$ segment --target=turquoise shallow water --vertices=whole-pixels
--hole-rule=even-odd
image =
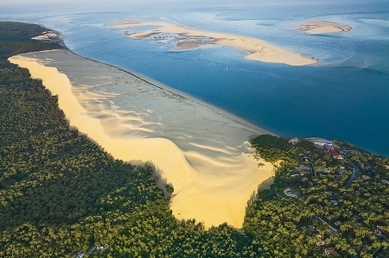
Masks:
[[[122,10],[115,12],[86,12],[69,11],[52,15],[24,13],[14,13],[1,14],[4,19],[18,19],[41,23],[64,33],[66,44],[74,51],[88,57],[136,71],[153,79],[231,112],[253,123],[280,135],[304,137],[316,136],[347,141],[378,154],[389,156],[389,6],[384,4],[372,4],[361,2],[342,9],[337,6],[325,4],[318,6],[266,6],[251,5],[222,8],[205,8],[200,6],[196,8],[154,10],[149,13],[145,10]],[[188,51],[171,51],[172,45],[164,45],[144,40],[137,40],[123,37],[120,30],[114,30],[104,27],[119,19],[128,17],[147,19],[162,18],[192,27],[260,38],[293,51],[321,59],[317,65],[302,67],[292,67],[284,65],[261,63],[242,59],[242,52],[223,47],[210,47],[203,49]],[[350,33],[321,35],[309,35],[298,32],[284,26],[290,23],[300,22],[309,19],[329,20],[351,25],[353,29]]]

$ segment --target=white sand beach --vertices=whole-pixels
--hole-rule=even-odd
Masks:
[[[53,50],[41,52],[24,54],[11,57],[10,61],[29,70],[33,78],[39,78],[51,92],[59,97],[59,106],[64,112],[71,125],[76,127],[95,141],[114,157],[125,161],[152,162],[167,182],[172,184],[175,190],[170,205],[174,215],[179,219],[195,219],[208,227],[226,222],[238,228],[242,226],[247,202],[260,184],[273,176],[273,164],[260,160],[256,160],[250,153],[249,137],[268,132],[247,124],[241,123],[236,117],[221,112],[193,99],[162,87],[158,87],[117,68],[80,57],[67,50]],[[265,164],[259,167],[259,163]]]
[[[324,34],[331,33],[348,32],[352,30],[352,27],[348,25],[344,25],[334,22],[328,21],[314,20],[310,20],[302,23],[297,24],[293,24],[287,25],[293,27],[297,27],[296,30],[306,33],[311,34]]]
[[[201,44],[199,39],[203,40],[202,44],[215,44],[230,47],[250,53],[244,56],[245,59],[271,63],[279,63],[294,66],[300,66],[309,65],[317,63],[316,59],[304,57],[302,54],[292,52],[276,46],[259,39],[241,36],[195,29],[163,21],[146,21],[120,20],[115,24],[108,27],[122,29],[143,26],[155,26],[155,29],[138,32],[132,34],[126,31],[123,34],[130,37],[139,39],[149,37],[155,35],[161,35],[161,33],[177,34],[181,36],[189,37],[192,47],[196,47]],[[185,49],[188,48],[189,43],[185,43]],[[177,46],[180,50],[180,45]]]

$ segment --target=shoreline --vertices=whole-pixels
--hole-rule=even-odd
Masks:
[[[244,55],[243,58],[247,60],[257,61],[269,63],[275,63],[284,64],[292,66],[303,66],[317,64],[318,59],[305,57],[301,54],[290,51],[272,44],[260,39],[224,33],[208,31],[187,27],[185,26],[164,21],[136,21],[123,19],[112,25],[108,26],[108,28],[115,29],[128,29],[139,26],[154,26],[158,28],[134,33],[130,33],[127,31],[123,31],[123,36],[139,39],[146,39],[162,43],[176,43],[176,47],[177,49],[180,43],[184,43],[188,46],[194,41],[201,41],[232,48],[249,53]],[[181,50],[185,50],[190,48],[180,49]]]
[[[58,95],[59,105],[70,123],[97,143],[115,158],[128,162],[151,162],[163,179],[172,184],[175,190],[171,200],[170,207],[176,219],[195,219],[208,227],[226,223],[238,228],[242,226],[247,202],[262,184],[274,176],[274,165],[256,158],[250,152],[249,138],[255,135],[270,133],[232,114],[131,71],[82,56],[70,50],[66,49],[23,54],[11,57],[10,61],[24,67],[28,68],[33,78],[40,78],[53,95]],[[258,167],[259,162],[265,165]]]
[[[263,134],[267,134],[279,136],[268,130],[254,124],[244,119],[237,116],[230,112],[194,97],[166,85],[142,74],[127,69],[116,65],[101,61],[86,57],[73,51],[68,48],[65,49],[75,55],[88,60],[94,62],[112,67],[129,74],[138,78],[149,84],[177,95],[185,98],[195,103],[197,103],[216,112],[225,117],[235,121],[245,126],[249,127],[262,133]],[[32,53],[38,53],[36,52],[29,52]]]
[[[337,23],[337,22],[326,21],[322,20],[308,20],[301,23],[285,25],[288,27],[298,27],[294,30],[313,35],[325,34],[330,33],[339,33],[348,32],[352,30],[353,29],[351,26]]]

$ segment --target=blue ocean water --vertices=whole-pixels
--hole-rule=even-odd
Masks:
[[[315,4],[302,0],[299,5],[260,4],[252,2],[246,5],[239,4],[224,6],[168,7],[150,10],[132,8],[103,12],[99,10],[86,12],[71,10],[47,14],[49,12],[31,13],[27,10],[21,13],[0,13],[2,20],[15,19],[40,23],[63,33],[68,47],[79,54],[141,73],[162,83],[226,110],[248,121],[282,136],[310,137],[315,136],[346,141],[377,154],[389,156],[389,5],[384,1],[358,1],[339,3],[335,2]],[[152,19],[163,19],[196,28],[259,38],[309,57],[319,58],[319,63],[311,66],[295,67],[244,60],[243,52],[224,47],[215,46],[189,51],[171,51],[173,45],[133,39],[122,36],[122,30],[105,27],[121,18]],[[314,19],[333,21],[352,26],[353,30],[347,33],[319,35],[310,35],[295,31],[285,25]]]

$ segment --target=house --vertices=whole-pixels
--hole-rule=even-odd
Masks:
[[[76,258],[83,258],[85,254],[86,253],[82,250],[80,250],[76,252],[72,254],[71,253],[71,257]]]
[[[327,256],[332,255],[338,254],[337,253],[334,248],[335,247],[328,247],[327,249],[326,247],[324,251]]]
[[[109,245],[107,244],[106,244],[99,246],[95,246],[89,249],[87,253],[90,255],[93,255],[97,253],[101,253],[108,249],[109,247]]]
[[[338,154],[336,154],[334,155],[331,156],[335,159],[342,160],[344,159],[342,155]]]
[[[377,227],[374,231],[374,234],[378,237],[382,236],[382,233],[380,229],[378,228]]]
[[[335,206],[339,205],[338,204],[338,201],[336,200],[331,200],[330,203],[331,201],[334,205]]]
[[[389,181],[385,179],[382,179],[382,183],[385,184],[389,185]]]
[[[290,138],[289,143],[292,143],[294,145],[300,141],[297,137],[291,139]]]
[[[305,171],[299,173],[301,174],[299,175],[303,176],[307,174],[309,174],[309,172]]]
[[[108,249],[109,247],[109,245],[107,244],[103,244],[105,245],[99,246],[96,248],[102,252]]]
[[[325,218],[329,221],[331,221],[333,219],[333,215],[326,215]]]
[[[370,177],[366,175],[362,175],[362,179],[365,180],[369,180],[370,178]]]
[[[345,171],[345,167],[342,166],[338,168],[338,173],[339,175],[343,175]]]
[[[379,225],[376,226],[379,230],[384,231],[384,230],[383,226]]]
[[[319,147],[323,147],[326,145],[324,144],[326,143],[322,142],[315,141],[314,144],[315,145]]]
[[[335,150],[334,149],[331,145],[331,147],[326,146],[325,149],[326,153],[330,156],[331,156],[335,159],[337,159],[342,160],[343,158],[344,157]]]

